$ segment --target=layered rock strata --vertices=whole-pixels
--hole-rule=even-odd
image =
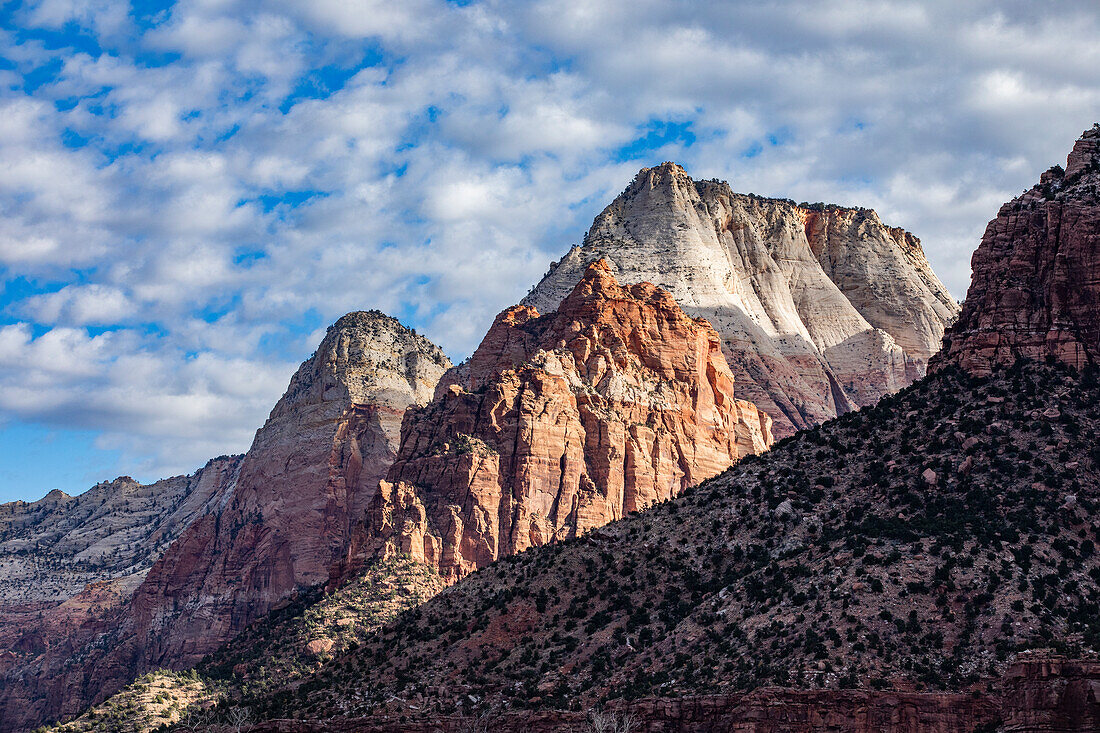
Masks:
[[[554,265],[523,302],[543,312],[554,309],[579,280],[589,262],[605,257],[622,283],[652,282],[668,291],[688,314],[707,318],[718,332],[742,397],[758,405],[774,419],[776,436],[782,437],[879,399],[924,375],[928,358],[938,350],[943,330],[957,315],[957,305],[932,271],[916,237],[900,229],[885,226],[874,211],[790,202],[734,193],[725,182],[692,180],[679,165],[668,163],[641,171],[627,189],[597,217],[583,242]]]
[[[960,317],[944,338],[944,350],[935,364],[956,364],[975,374],[987,375],[998,365],[1011,364],[1019,358],[1040,359],[1055,358],[1079,369],[1100,359],[1100,123],[1083,133],[1068,157],[1066,170],[1056,165],[1041,176],[1040,183],[1003,206],[989,224],[972,260],[972,280]]]
[[[17,730],[44,719],[74,713],[116,691],[140,672],[160,667],[181,668],[193,664],[300,589],[327,581],[331,566],[342,558],[355,527],[395,455],[403,412],[410,404],[428,402],[438,379],[451,364],[439,348],[380,312],[349,313],[331,327],[313,357],[302,364],[237,468],[230,486],[166,549],[137,588],[114,593],[112,606],[99,605],[63,638],[42,638],[13,653],[7,661],[0,697],[0,730]]]
[[[191,476],[176,476],[144,486],[127,476],[101,483],[75,497],[55,489],[37,502],[18,501],[0,505],[0,646],[7,647],[26,634],[29,626],[61,605],[56,621],[72,616],[68,611],[81,606],[80,594],[90,585],[99,590],[109,587],[133,591],[165,549],[230,488],[238,473],[242,456],[227,456],[214,459]]]
[[[329,331],[311,360],[301,365],[244,459],[236,491],[221,512],[207,515],[169,549],[134,597],[136,627],[158,641],[146,648],[144,658],[151,665],[193,662],[211,652],[296,589],[327,581],[330,568],[345,552],[350,534],[396,454],[402,416],[410,404],[428,402],[436,383],[450,363],[440,349],[384,314],[359,312],[342,317]]]
[[[469,361],[445,374],[430,405],[407,415],[398,456],[369,511],[366,544],[386,554],[401,552],[437,568],[444,577],[454,580],[505,555],[579,534],[668,498],[720,472],[745,455],[765,450],[771,442],[771,419],[752,404],[734,397],[734,379],[722,355],[719,336],[705,320],[687,317],[668,292],[648,283],[620,286],[608,262],[594,262],[556,310],[542,316],[532,306],[515,306],[501,313]]]

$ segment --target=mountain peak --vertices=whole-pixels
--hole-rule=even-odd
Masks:
[[[957,312],[957,305],[932,271],[916,238],[900,229],[886,227],[872,210],[797,203],[733,192],[727,183],[712,180],[694,181],[678,163],[669,162],[641,170],[624,192],[596,217],[582,245],[566,254],[522,302],[544,313],[557,309],[595,260],[605,259],[622,285],[649,282],[666,290],[689,315],[708,319],[718,332],[743,396],[770,414],[781,437],[871,402],[923,375],[928,357],[938,349],[943,330]]]
[[[1009,365],[1021,358],[1036,359],[1055,358],[1079,369],[1100,359],[1100,128],[1099,124],[1084,132],[1069,155],[1064,175],[1058,166],[1044,173],[1039,184],[1002,207],[990,223],[972,260],[972,281],[957,323],[944,336],[944,351],[934,360],[937,367],[954,363],[977,375],[989,374],[996,365]]]
[[[608,260],[596,259],[557,310],[540,315],[526,305],[502,311],[469,362],[443,379],[431,404],[410,414],[403,424],[399,453],[370,509],[366,552],[405,553],[438,569],[450,581],[503,557],[534,546],[575,536],[669,497],[722,471],[747,454],[764,451],[771,442],[770,419],[754,405],[734,397],[735,381],[720,351],[720,339],[708,322],[690,318],[666,292],[648,283],[620,286]]]
[[[359,327],[380,323],[393,324],[401,324],[395,318],[375,309],[363,311],[351,311],[342,316],[333,324],[329,328],[329,330],[336,330]]]
[[[1076,142],[1067,159],[1066,176],[1067,182],[1081,175],[1089,173],[1100,173],[1100,122],[1083,132]]]
[[[655,192],[679,190],[688,195],[694,194],[695,182],[680,164],[670,161],[666,161],[657,166],[641,168],[629,185],[615,201],[633,200],[641,196],[648,198]]]
[[[690,179],[685,169],[681,164],[671,161],[665,161],[659,165],[648,168],[643,168],[639,171],[639,175],[647,174],[656,175],[665,175],[675,177]]]

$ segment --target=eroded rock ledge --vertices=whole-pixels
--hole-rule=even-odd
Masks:
[[[634,719],[633,733],[711,732],[796,733],[972,733],[979,730],[1003,733],[1094,733],[1100,729],[1100,661],[1093,659],[1069,659],[1057,656],[1026,657],[1010,667],[997,690],[990,693],[907,693],[860,690],[800,690],[765,688],[742,694],[645,699],[611,711]],[[255,733],[454,733],[472,730],[491,730],[503,733],[580,733],[592,730],[583,712],[528,711],[473,720],[458,717],[412,722],[371,719],[320,721],[273,721],[253,727]]]

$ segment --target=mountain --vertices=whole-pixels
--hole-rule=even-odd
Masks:
[[[721,353],[719,337],[706,321],[687,317],[668,293],[646,282],[623,288],[615,279],[606,260],[593,263],[557,309],[544,315],[529,306],[516,306],[501,313],[470,360],[443,376],[430,405],[410,412],[403,429],[399,453],[369,510],[364,546],[389,555],[401,552],[436,569],[446,578],[457,579],[504,556],[549,542],[573,537],[666,499],[720,472],[744,456],[765,450],[771,442],[770,419],[752,404],[735,398],[735,381]]]
[[[18,501],[0,505],[0,647],[11,649],[33,642],[34,636],[26,633],[45,614],[55,627],[53,636],[63,635],[65,627],[80,623],[91,605],[129,597],[164,549],[223,496],[236,478],[242,456],[217,457],[191,476],[178,476],[143,486],[129,477],[100,483],[76,498],[56,489],[37,502]],[[4,655],[0,670],[13,660],[14,655]]]
[[[498,559],[544,543],[563,542],[674,496],[771,443],[770,408],[789,432],[871,401],[919,376],[952,309],[911,235],[883,227],[874,213],[737,196],[718,183],[694,183],[677,165],[645,170],[594,226],[588,240],[627,249],[603,262],[571,253],[531,295],[528,303],[503,312],[469,362],[450,370],[431,394],[447,363],[441,352],[380,314],[350,314],[332,328],[313,359],[304,364],[239,467],[237,480],[171,544],[135,591],[118,592],[109,611],[93,614],[62,642],[15,659],[0,697],[4,728],[78,711],[147,670],[183,667],[234,648],[233,696],[257,691],[252,680],[269,679],[256,638],[304,639],[304,629],[267,627],[261,617],[363,577],[379,560],[405,552],[450,583]],[[282,654],[287,684],[312,671],[293,642]],[[671,293],[628,272],[629,262],[647,263],[671,284]],[[126,691],[126,710],[151,696],[149,681]],[[178,680],[190,700],[207,699],[190,677]],[[765,402],[763,410],[745,399],[747,392]],[[723,355],[737,354],[732,372]],[[237,636],[244,647],[221,646]],[[404,415],[407,405],[429,403]]]
[[[244,688],[254,695],[267,690],[278,689],[320,669],[326,663],[347,653],[402,611],[418,605],[445,587],[442,579],[424,565],[401,558],[373,563],[337,590],[318,586],[292,596],[192,669],[184,671],[157,670],[139,678],[114,695],[74,719],[48,728],[53,733],[90,733],[94,731],[117,733],[147,733],[165,724],[180,723],[184,730],[201,730],[217,719],[211,707],[217,704],[232,709],[232,701]]]
[[[739,400],[716,333],[706,321],[687,317],[668,293],[649,284],[620,287],[603,261],[594,263],[556,311],[543,315],[524,305],[504,310],[470,359],[442,376],[430,404],[406,411],[398,454],[344,560],[331,569],[332,580],[304,589],[200,662],[194,674],[162,673],[139,680],[70,723],[54,728],[60,731],[90,730],[101,724],[114,731],[138,730],[133,721],[164,722],[180,719],[184,707],[234,700],[307,678],[323,662],[346,653],[401,610],[417,604],[477,568],[532,546],[568,539],[677,494],[771,444],[770,419],[750,403]],[[209,719],[192,710],[187,720]]]
[[[651,282],[669,291],[688,315],[705,317],[719,333],[741,396],[772,416],[778,438],[873,402],[924,375],[928,358],[938,350],[944,329],[955,317],[959,308],[932,271],[916,237],[900,229],[885,226],[873,210],[802,204],[733,192],[725,182],[692,180],[678,164],[667,163],[640,171],[628,188],[597,217],[582,244],[556,263],[523,302],[543,312],[552,310],[573,288],[590,262],[605,257],[622,283]]]
[[[1055,358],[1079,368],[1100,362],[1100,124],[1084,132],[1068,157],[1066,169],[1056,166],[1044,173],[1038,184],[1001,208],[996,218],[990,222],[972,260],[973,280],[959,318],[947,335],[941,364],[957,364],[974,373],[989,373],[998,365],[1011,364],[1018,358]]]
[[[440,349],[386,315],[360,312],[344,316],[331,327],[312,359],[301,365],[244,459],[236,489],[220,513],[208,514],[169,548],[134,596],[136,632],[157,639],[143,650],[143,666],[192,663],[219,646],[296,589],[327,581],[330,567],[346,552],[348,537],[394,457],[402,417],[408,405],[428,400],[439,377],[450,364]]]
[[[1100,220],[1094,180],[1097,127],[1079,140],[1065,174],[1044,176],[1045,199],[1033,190],[999,212],[974,260],[972,298],[928,376],[872,405],[797,434],[668,501],[575,538],[506,557],[409,612],[307,680],[248,702],[269,719],[294,718],[260,730],[425,730],[444,721],[492,719],[496,730],[542,730],[575,724],[607,702],[668,729],[737,728],[768,730],[1082,732],[1100,730],[1100,448],[1100,382],[1092,330],[1100,311],[1090,289],[1100,280]]]
[[[0,729],[16,730],[43,719],[76,712],[110,694],[142,672],[164,666],[175,668],[190,666],[297,592],[328,580],[330,568],[344,556],[350,535],[396,452],[402,416],[408,405],[429,400],[436,382],[450,364],[441,349],[378,311],[346,314],[331,328],[312,357],[301,365],[217,502],[208,504],[153,565],[135,590],[118,595],[109,609],[100,604],[64,636],[51,636],[52,624],[43,623],[8,661],[0,694]]]
[[[968,693],[997,711],[1003,701],[988,688],[1001,685],[1018,653],[1055,647],[1076,655],[1100,650],[1100,534],[1094,518],[1100,509],[1100,385],[1094,371],[1083,379],[1063,366],[1025,364],[981,379],[950,366],[873,406],[799,434],[676,498],[567,542],[530,550],[497,562],[410,612],[302,685],[251,704],[272,718],[339,719],[369,716],[376,721],[485,711],[589,709],[606,697],[630,700],[738,693],[776,686],[799,689],[847,690]],[[1094,665],[1093,684],[1100,684],[1100,665]]]

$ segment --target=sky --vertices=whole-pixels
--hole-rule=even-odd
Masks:
[[[958,299],[965,296],[971,254],[999,205],[1031,185],[1100,114],[1100,7],[1091,2],[882,2],[813,0],[762,3],[613,0],[446,2],[442,0],[157,0],[128,4],[122,0],[0,1],[0,501],[37,499],[54,487],[75,493],[123,473],[145,481],[195,470],[212,456],[245,451],[296,367],[313,351],[328,325],[348,310],[379,308],[426,334],[457,360],[470,353],[498,311],[520,299],[642,167],[674,159],[695,177],[728,179],[736,192],[868,207],[920,237],[936,272]]]

